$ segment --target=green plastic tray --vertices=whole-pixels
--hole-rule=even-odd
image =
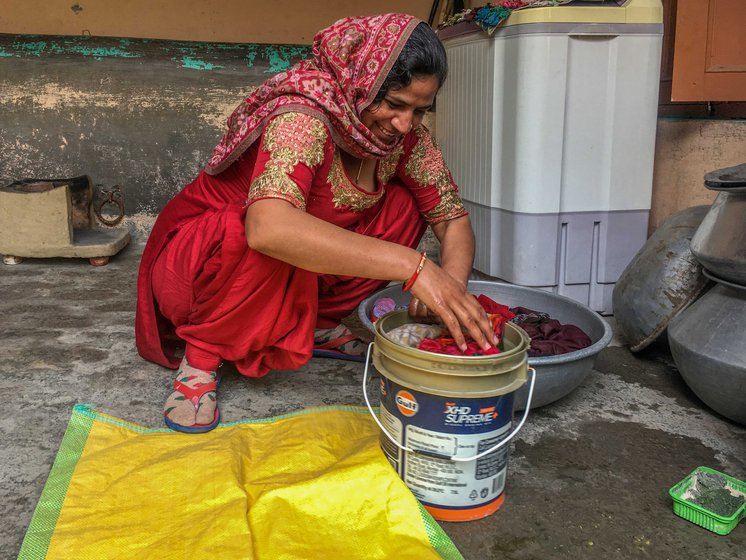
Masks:
[[[699,471],[719,475],[725,478],[727,486],[746,494],[746,483],[723,473],[707,467],[698,467],[685,478],[669,489],[669,494],[673,500],[673,510],[675,514],[714,533],[721,535],[726,535],[734,529],[740,520],[746,516],[746,501],[730,517],[723,517],[701,506],[683,499],[681,496],[689,489]]]

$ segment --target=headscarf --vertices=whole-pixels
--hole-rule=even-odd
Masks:
[[[214,151],[205,169],[208,174],[215,175],[224,170],[260,137],[265,125],[271,117],[287,112],[301,112],[317,117],[327,125],[335,142],[354,155],[365,158],[381,158],[390,154],[396,147],[380,141],[360,120],[362,111],[372,102],[412,32],[421,20],[407,14],[393,13],[374,16],[343,18],[315,35],[312,45],[312,58],[298,63],[286,72],[279,73],[266,81],[237,107],[227,121],[228,130]]]

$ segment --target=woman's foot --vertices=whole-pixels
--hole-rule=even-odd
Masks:
[[[164,406],[165,423],[174,430],[190,433],[200,433],[212,430],[219,423],[219,411],[217,407],[216,392],[218,382],[217,373],[201,370],[190,366],[184,357],[180,366],[173,386],[174,390],[167,399]]]
[[[365,360],[366,345],[347,328],[342,323],[333,328],[315,330],[313,355],[319,357],[324,357],[355,361],[361,362]]]

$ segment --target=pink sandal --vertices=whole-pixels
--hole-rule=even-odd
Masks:
[[[178,378],[174,381],[173,390],[182,394],[184,397],[176,397],[176,400],[190,400],[196,409],[199,409],[201,397],[210,392],[216,392],[219,382],[219,378],[210,382],[202,383],[198,383],[194,388],[184,384],[197,376],[187,376],[180,379]],[[188,433],[204,433],[212,430],[218,425],[220,417],[219,409],[216,403],[214,416],[213,420],[208,424],[194,424],[190,426],[179,424],[169,419],[168,415],[175,407],[164,410],[164,419],[167,426],[173,430]],[[212,397],[208,397],[214,400],[216,400]]]

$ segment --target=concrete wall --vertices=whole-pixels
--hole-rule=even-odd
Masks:
[[[205,163],[222,135],[226,118],[242,98],[267,77],[310,55],[307,46],[289,45],[229,44],[67,37],[37,37],[0,35],[0,73],[2,80],[0,110],[0,185],[21,178],[55,178],[89,174],[95,182],[107,186],[120,185],[124,193],[127,216],[148,221],[183,185],[192,180]]]
[[[4,0],[0,16],[0,169],[0,185],[21,178],[58,178],[86,174],[105,186],[121,185],[129,223],[146,229],[165,202],[199,172],[222,135],[226,118],[242,98],[269,76],[309,56],[313,34],[342,16],[403,11],[428,20],[432,0],[279,0],[269,3],[263,0],[132,0],[124,3],[107,0]]]
[[[746,163],[746,120],[674,119],[658,119],[651,211],[649,231],[651,233],[676,211],[696,205],[711,204],[717,193],[704,188],[703,177],[706,172]]]

